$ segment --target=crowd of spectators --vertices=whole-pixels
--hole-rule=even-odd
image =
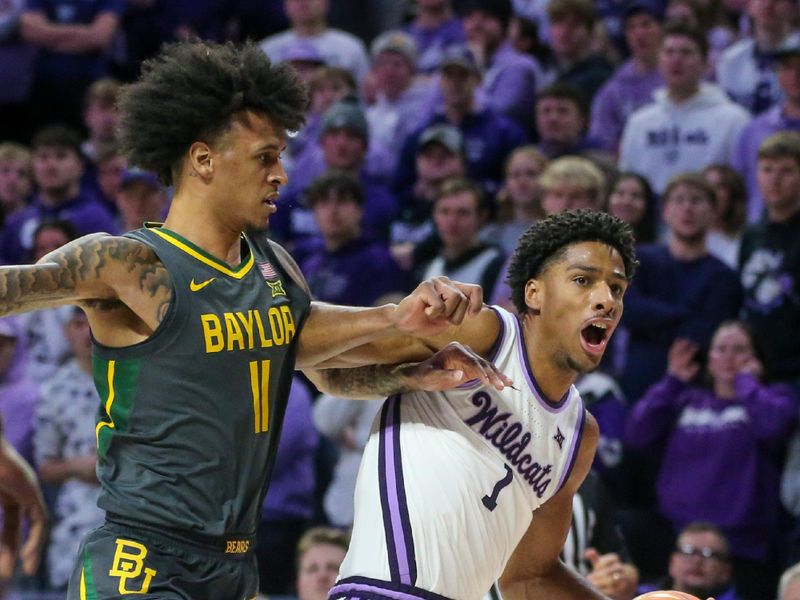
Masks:
[[[284,161],[289,177],[268,234],[291,250],[319,300],[365,306],[396,300],[423,278],[440,275],[483,285],[485,299],[513,310],[504,278],[509,258],[521,234],[540,217],[569,209],[607,211],[631,224],[638,242],[639,270],[625,298],[625,312],[601,368],[576,383],[602,431],[593,472],[576,498],[574,524],[562,557],[614,600],[666,585],[719,600],[797,599],[800,547],[800,5],[796,0],[11,0],[0,3],[0,264],[31,263],[78,236],[99,231],[119,234],[164,217],[172,193],[154,175],[128,163],[116,140],[117,98],[162,43],[195,39],[256,43],[273,61],[291,64],[310,90],[305,127],[288,136]],[[9,440],[35,466],[45,489],[53,520],[47,558],[36,578],[19,577],[1,597],[62,598],[79,536],[103,521],[96,500],[94,420],[99,398],[92,383],[89,326],[79,309],[44,310],[0,320],[0,408]],[[294,382],[256,551],[265,596],[321,600],[332,583],[353,517],[354,476],[379,403],[321,396],[299,375]]]

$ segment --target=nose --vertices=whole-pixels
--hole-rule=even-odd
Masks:
[[[593,310],[603,313],[613,318],[617,308],[617,301],[609,286],[604,282],[602,282],[596,286],[592,293],[591,301]]]
[[[268,175],[268,183],[273,186],[277,188],[282,185],[286,185],[288,182],[288,175],[280,159],[277,163],[277,167]]]

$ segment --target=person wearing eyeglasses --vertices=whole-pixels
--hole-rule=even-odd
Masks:
[[[693,595],[703,599],[710,598],[717,600],[741,600],[732,583],[733,570],[729,555],[728,543],[722,531],[715,526],[706,522],[697,521],[689,524],[680,531],[668,565],[669,580],[640,585],[638,592],[642,593],[662,589],[671,589]]]

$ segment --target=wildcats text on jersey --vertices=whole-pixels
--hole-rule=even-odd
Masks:
[[[265,311],[255,309],[233,312],[225,312],[220,315],[212,313],[205,313],[200,315],[205,344],[205,353],[215,353],[223,351],[250,350],[256,348],[288,345],[296,334],[296,326],[289,305],[273,306]]]
[[[539,498],[543,497],[552,480],[546,477],[552,473],[553,465],[549,464],[543,465],[533,459],[530,453],[525,452],[531,444],[532,434],[526,430],[523,434],[523,425],[518,421],[512,421],[512,412],[506,412],[498,413],[498,409],[489,394],[480,390],[471,397],[472,403],[479,408],[477,413],[465,420],[465,423],[477,431],[503,454],[531,487]]]

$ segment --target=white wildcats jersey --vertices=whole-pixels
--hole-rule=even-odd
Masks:
[[[328,597],[333,600],[350,599],[390,600],[436,599],[480,600],[497,579],[532,520],[532,512],[554,495],[567,480],[575,460],[585,420],[583,404],[574,385],[557,404],[546,403],[532,375],[519,321],[507,311],[494,306],[502,325],[493,360],[499,369],[512,379],[519,391],[507,387],[501,392],[475,382],[447,392],[414,392],[388,398],[374,424],[362,461],[355,490],[355,519],[350,547],[340,570],[340,578]]]

